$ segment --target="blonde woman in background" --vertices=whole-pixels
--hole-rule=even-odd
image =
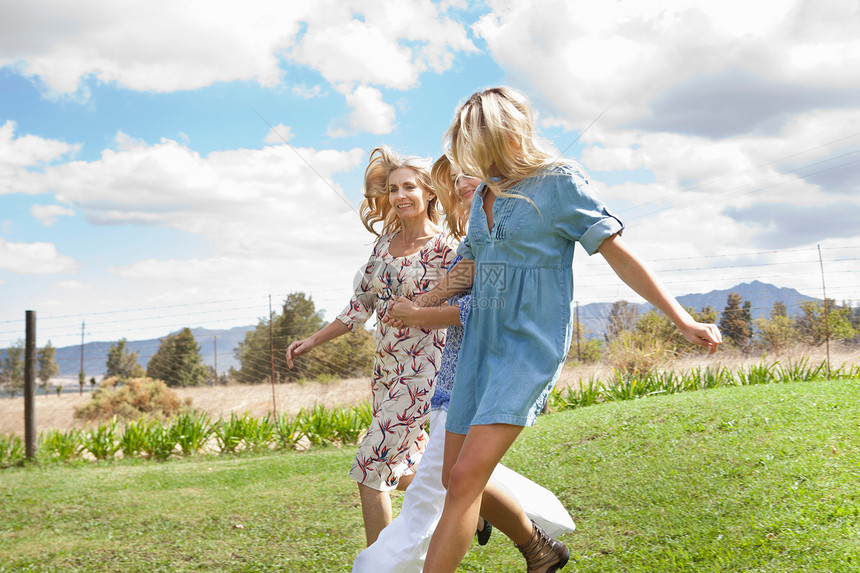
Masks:
[[[413,297],[429,290],[441,279],[454,256],[452,245],[440,226],[442,218],[439,193],[432,186],[428,162],[416,157],[404,157],[383,146],[371,151],[365,174],[361,218],[366,228],[378,237],[354,294],[344,311],[331,323],[308,338],[291,343],[286,352],[288,365],[317,346],[362,326],[374,313],[380,319],[397,296]],[[445,340],[445,331],[427,327],[393,327],[379,321],[375,331],[376,349],[371,382],[373,420],[360,446],[349,474],[358,484],[367,545],[372,544],[392,519],[390,490],[407,488],[414,475],[414,468],[426,447],[427,435],[424,430],[430,411],[430,399]]]

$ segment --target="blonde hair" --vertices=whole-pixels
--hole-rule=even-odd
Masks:
[[[458,240],[465,235],[468,213],[468,209],[456,188],[456,177],[459,173],[447,155],[442,155],[434,163],[430,171],[433,186],[437,193],[444,215],[444,222],[450,236]]]
[[[451,159],[465,171],[481,178],[492,192],[498,196],[525,196],[515,193],[505,193],[504,190],[524,179],[535,175],[557,162],[549,144],[545,143],[535,132],[531,106],[524,95],[508,87],[495,87],[476,92],[457,110],[454,120],[446,134],[447,143],[451,151]],[[498,172],[495,182],[489,172],[494,164]]]
[[[360,209],[361,222],[372,233],[377,236],[398,232],[401,228],[401,223],[389,202],[389,177],[392,172],[401,168],[409,168],[415,173],[418,185],[436,195],[429,202],[427,212],[428,216],[433,223],[438,225],[443,217],[439,207],[439,195],[434,188],[432,183],[427,160],[414,156],[402,156],[384,145],[371,150],[368,165],[365,172],[363,193],[364,197]],[[374,228],[378,222],[382,222],[381,233]]]

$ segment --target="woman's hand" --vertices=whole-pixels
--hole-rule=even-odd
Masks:
[[[294,366],[294,359],[299,356],[308,352],[315,347],[316,344],[312,337],[310,337],[305,339],[292,342],[286,351],[286,357],[288,366],[291,370]]]
[[[695,344],[709,348],[709,354],[713,354],[722,342],[722,337],[717,325],[696,322],[692,322],[679,328],[687,340]]]
[[[395,328],[402,328],[405,326],[415,326],[416,308],[412,301],[402,296],[400,296],[390,304],[383,318],[383,322]]]

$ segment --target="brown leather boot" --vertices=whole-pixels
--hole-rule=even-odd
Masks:
[[[554,573],[566,565],[569,559],[569,552],[566,546],[560,541],[553,539],[536,524],[532,520],[533,530],[530,541],[522,546],[516,546],[520,551],[527,561],[528,573]]]

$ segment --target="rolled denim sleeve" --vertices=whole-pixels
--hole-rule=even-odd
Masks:
[[[554,222],[555,231],[570,241],[578,241],[590,255],[594,254],[606,238],[623,231],[624,227],[622,221],[608,210],[588,181],[584,172],[576,165],[565,168],[558,178],[556,202],[556,214]]]

